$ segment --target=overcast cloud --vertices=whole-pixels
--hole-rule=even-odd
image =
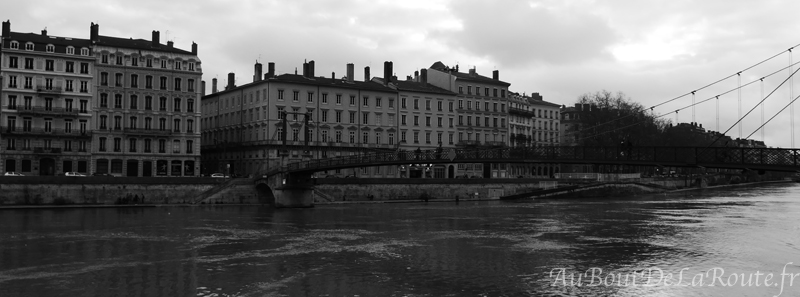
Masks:
[[[88,38],[90,22],[100,23],[100,35],[149,39],[151,30],[160,30],[162,40],[173,40],[178,48],[190,49],[191,41],[197,42],[206,82],[217,76],[224,85],[228,72],[235,72],[240,85],[252,81],[254,61],[275,62],[278,73],[293,73],[306,60],[316,60],[316,75],[342,77],[347,63],[356,64],[356,79],[363,79],[363,66],[372,66],[371,75],[382,75],[383,61],[393,61],[395,73],[400,79],[439,60],[453,67],[457,62],[463,70],[476,66],[479,73],[489,76],[492,70],[499,69],[501,79],[511,84],[511,90],[522,93],[539,92],[547,101],[568,105],[573,104],[579,95],[600,90],[621,91],[648,107],[689,92],[739,71],[800,43],[798,12],[800,2],[772,0],[645,1],[633,0],[605,1],[573,0],[507,1],[456,0],[388,1],[214,1],[206,0],[184,1],[30,1],[3,2],[0,18],[11,20],[13,32],[38,32],[46,27],[50,35]],[[695,121],[715,130],[718,115],[721,131],[728,129],[736,120],[738,112],[738,94],[734,93],[720,97],[720,114],[716,112],[716,99],[695,108]],[[765,137],[768,146],[791,147],[788,109],[767,126]],[[742,74],[743,84],[789,65],[790,55],[784,54],[772,61]],[[767,100],[765,117],[769,118],[791,100],[788,83]],[[742,114],[760,101],[761,83],[742,90]],[[696,92],[697,101],[715,96],[738,85],[735,77],[714,87]],[[691,104],[691,95],[655,109],[658,114],[669,113],[668,119],[676,120],[675,110]],[[743,137],[753,132],[762,121],[759,108],[744,121]],[[767,94],[789,75],[788,70],[765,79],[764,90]],[[691,107],[676,115],[682,123],[692,121],[692,111]],[[794,79],[795,97],[800,93],[800,79]],[[795,131],[796,147],[800,146],[800,131]],[[738,138],[738,127],[727,134]],[[762,133],[758,132],[750,138],[760,139]]]

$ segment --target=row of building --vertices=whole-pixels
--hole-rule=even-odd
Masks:
[[[370,67],[364,67],[362,79],[356,79],[355,65],[346,63],[341,74],[317,75],[314,61],[303,62],[301,73],[275,73],[275,63],[268,63],[266,73],[260,63],[255,63],[251,82],[236,86],[236,73],[228,74],[227,83],[219,90],[216,78],[212,80],[211,91],[207,94],[196,43],[192,43],[191,50],[178,49],[171,41],[161,44],[159,31],[153,31],[150,40],[101,36],[99,25],[91,23],[88,39],[53,36],[43,30],[41,34],[12,32],[10,20],[2,23],[0,59],[0,172],[14,171],[29,175],[56,175],[64,172],[105,173],[121,176],[193,176],[218,172],[241,175],[254,175],[287,162],[390,150],[550,146],[575,142],[565,138],[562,116],[574,109],[545,101],[538,93],[525,94],[511,91],[511,84],[501,80],[497,69],[486,77],[473,68],[461,71],[458,65],[450,66],[437,62],[399,80],[394,73],[392,61],[383,63],[382,76],[372,76]],[[353,169],[317,173],[322,176],[437,178],[479,177],[548,177],[559,171],[557,164],[526,165],[516,164],[413,164]]]

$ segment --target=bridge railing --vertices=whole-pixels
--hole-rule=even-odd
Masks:
[[[421,150],[402,150],[370,153],[296,162],[270,170],[266,175],[289,171],[313,171],[323,168],[345,167],[354,165],[375,166],[384,163],[397,164],[401,162],[416,163],[433,163],[433,161],[472,162],[490,162],[494,161],[513,162],[514,160],[571,161],[641,163],[657,165],[662,163],[692,165],[702,164],[719,165],[737,165],[742,166],[757,165],[797,166],[800,159],[800,149],[721,147],[704,148],[700,147],[640,147],[628,146],[606,147],[558,146],[544,146],[540,147],[521,147],[486,149],[467,149],[457,148]]]

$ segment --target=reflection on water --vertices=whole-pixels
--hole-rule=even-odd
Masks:
[[[541,296],[615,295],[620,296],[796,296],[800,293],[800,273],[791,286],[783,272],[799,274],[800,268],[787,262],[800,263],[800,186],[787,184],[748,188],[740,188],[679,194],[600,199],[543,200],[523,203],[493,202],[323,206],[300,210],[277,210],[252,206],[10,210],[0,210],[0,287],[4,296]],[[667,273],[683,277],[682,282],[665,283]],[[765,283],[768,272],[774,275],[769,287]]]

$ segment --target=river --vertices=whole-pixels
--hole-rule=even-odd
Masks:
[[[0,209],[0,296],[523,296],[800,296],[800,184],[774,184],[768,185],[619,198],[542,200],[522,202],[488,202],[320,205],[312,209],[272,209],[258,206],[38,209]]]

